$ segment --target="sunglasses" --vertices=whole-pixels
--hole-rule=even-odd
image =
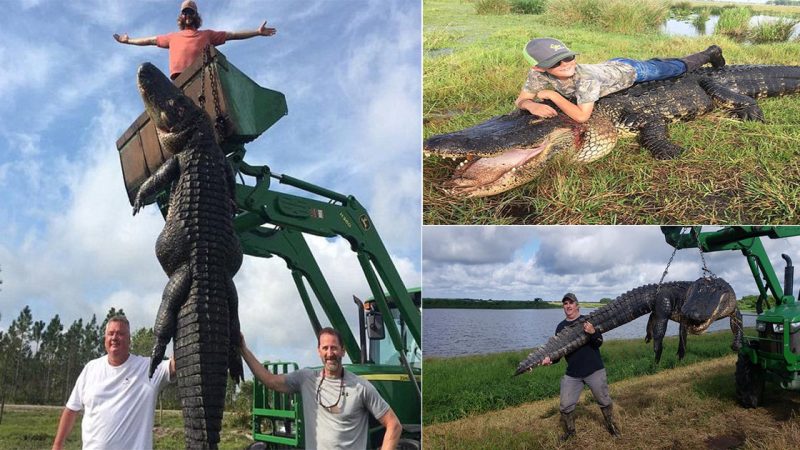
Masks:
[[[196,13],[193,9],[187,8],[181,11],[182,16],[183,15],[188,16],[194,16]]]
[[[563,63],[567,63],[571,62],[575,60],[575,55],[571,55],[559,61],[549,68],[553,69],[558,67]]]

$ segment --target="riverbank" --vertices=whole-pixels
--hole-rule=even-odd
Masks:
[[[794,449],[800,441],[800,420],[797,415],[800,405],[800,393],[779,390],[773,386],[766,390],[763,408],[742,409],[735,401],[733,378],[736,355],[729,355],[691,364],[685,364],[653,374],[610,383],[610,390],[622,436],[614,440],[602,426],[602,415],[587,390],[578,405],[576,422],[577,436],[566,443],[559,442],[560,427],[557,395],[496,411],[475,415],[456,421],[424,426],[423,439],[426,449],[477,449],[492,448],[515,449],[570,449],[581,448],[604,449],[693,449],[697,448],[718,449]]]
[[[547,367],[539,367],[532,372],[515,377],[511,377],[519,362],[527,356],[530,350],[525,350],[464,357],[442,358],[424,358],[425,381],[423,385],[423,420],[425,425],[447,422],[520,405],[557,396],[559,391],[559,381],[565,370],[564,362]],[[679,362],[676,355],[678,343],[677,337],[665,337],[662,358],[658,366],[653,365],[653,344],[646,344],[643,339],[634,339],[606,341],[601,348],[610,383],[642,376],[656,374],[663,371],[734,354],[730,347],[733,338],[729,330],[697,336],[689,336],[686,357]],[[754,334],[753,330],[747,328],[746,333]]]

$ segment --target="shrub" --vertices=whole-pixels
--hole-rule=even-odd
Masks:
[[[516,14],[542,14],[545,10],[546,4],[546,0],[512,0],[511,5],[511,11]]]
[[[792,33],[792,29],[799,22],[796,20],[781,18],[780,20],[761,23],[755,26],[748,31],[747,36],[748,40],[755,44],[765,43],[784,42],[788,41]]]
[[[669,10],[667,2],[660,0],[549,0],[544,17],[551,23],[564,26],[579,25],[604,31],[631,34],[646,32],[657,32],[668,16]]]
[[[715,34],[723,34],[734,38],[743,39],[747,34],[752,11],[750,8],[739,7],[737,8],[726,8],[721,13],[715,29]]]
[[[511,5],[508,0],[479,0],[475,2],[476,14],[483,15],[498,15],[509,14],[511,11]]]

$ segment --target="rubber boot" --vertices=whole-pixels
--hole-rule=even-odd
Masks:
[[[603,414],[605,421],[605,425],[610,434],[615,437],[621,436],[619,428],[614,419],[613,412],[613,405],[608,405],[610,406],[600,408]]]
[[[701,52],[686,56],[679,59],[687,65],[687,72],[689,72],[697,69],[710,62],[713,68],[719,68],[724,67],[726,63],[722,54],[722,50],[718,45],[713,45]]]
[[[561,413],[560,423],[564,432],[560,438],[561,442],[566,441],[576,435],[575,426],[575,410],[569,413]]]

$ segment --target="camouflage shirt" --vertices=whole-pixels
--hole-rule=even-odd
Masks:
[[[523,90],[534,94],[542,90],[549,89],[556,91],[566,98],[574,98],[578,104],[583,104],[595,102],[602,97],[629,87],[633,85],[636,77],[636,71],[632,66],[621,62],[609,61],[598,64],[578,64],[574,76],[566,80],[561,80],[547,73],[540,72],[530,69]]]

